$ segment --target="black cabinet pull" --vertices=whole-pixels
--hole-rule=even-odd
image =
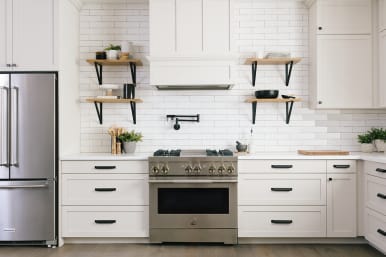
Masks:
[[[115,169],[116,169],[116,166],[94,166],[95,169],[100,170]]]
[[[383,193],[378,193],[377,196],[378,197],[382,199],[386,199],[386,195],[382,194]]]
[[[377,168],[376,171],[382,173],[386,173],[386,170],[385,169]]]
[[[278,192],[289,192],[293,190],[293,188],[271,188],[271,191]]]
[[[94,222],[97,224],[112,224],[116,223],[116,220],[95,220]]]
[[[385,236],[386,236],[386,232],[384,230],[380,229],[378,229],[377,232],[382,235]]]
[[[324,29],[322,27],[318,27],[319,31],[320,30]]]
[[[95,191],[98,192],[111,192],[116,191],[116,188],[95,188]]]
[[[271,168],[276,169],[288,169],[293,168],[293,165],[271,165]]]
[[[271,223],[274,224],[291,224],[294,222],[291,220],[271,220]]]
[[[334,168],[339,169],[345,169],[350,168],[350,165],[333,165]]]
[[[327,180],[331,181],[334,179],[330,178]]]

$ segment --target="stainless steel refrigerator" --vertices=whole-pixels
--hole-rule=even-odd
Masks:
[[[53,72],[10,73],[0,72],[0,214],[0,244],[20,243],[29,244],[56,245],[56,196],[57,156],[57,73]]]

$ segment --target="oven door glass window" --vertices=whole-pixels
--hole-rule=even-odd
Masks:
[[[161,214],[229,214],[229,188],[158,188],[158,213]]]

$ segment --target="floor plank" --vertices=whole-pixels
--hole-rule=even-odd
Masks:
[[[80,244],[76,245],[66,245],[60,248],[51,249],[40,247],[10,247],[0,246],[0,257],[382,257],[384,255],[368,245],[295,245],[271,245],[267,244],[255,245],[237,245],[237,246],[176,244],[157,245],[139,244]]]

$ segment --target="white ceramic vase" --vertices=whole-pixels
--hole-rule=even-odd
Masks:
[[[376,139],[374,142],[377,150],[379,152],[384,152],[385,150],[385,145],[386,145],[384,141],[380,139]]]
[[[118,59],[119,55],[119,51],[117,50],[107,50],[107,59],[114,60]]]
[[[374,152],[373,151],[373,147],[374,147],[372,143],[367,143],[369,144],[361,144],[361,152],[368,153]]]
[[[127,154],[131,154],[135,152],[136,148],[136,142],[123,142],[123,148],[125,153]]]

